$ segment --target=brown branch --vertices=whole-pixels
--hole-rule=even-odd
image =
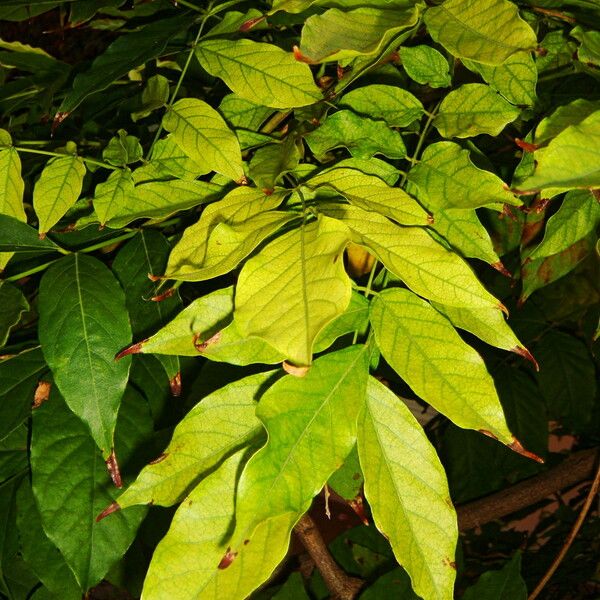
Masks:
[[[300,540],[315,563],[334,599],[339,600],[355,600],[364,582],[359,579],[348,576],[333,559],[314,521],[309,515],[305,514],[299,521],[294,530]]]
[[[566,458],[558,465],[548,471],[478,500],[457,507],[459,530],[465,531],[503,517],[541,501],[558,491],[594,477],[595,467],[600,457],[600,448],[593,448],[576,452]]]

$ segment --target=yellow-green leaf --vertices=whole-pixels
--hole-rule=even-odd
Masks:
[[[379,348],[388,362],[413,390],[420,397],[460,427],[487,431],[507,445],[515,440],[508,428],[494,384],[480,355],[462,340],[450,322],[425,301],[408,290],[395,288],[386,290],[377,295],[371,305],[371,321]]]
[[[219,113],[205,102],[194,98],[185,98],[176,102],[166,114],[163,119],[163,127],[171,133],[174,140],[189,157],[203,169],[217,172],[236,181],[241,182],[244,178],[244,174],[239,143],[236,136],[229,128]]]
[[[399,51],[402,64],[408,76],[418,83],[436,88],[445,88],[451,85],[451,79],[448,62],[444,56],[436,49],[427,45],[417,45],[419,46],[401,47]]]
[[[8,215],[26,223],[26,217],[23,205],[23,198],[24,184],[21,175],[21,163],[17,151],[11,147],[3,147],[0,151],[0,214]],[[13,254],[1,252],[0,255],[0,271],[2,271]],[[7,142],[11,141],[7,134]]]
[[[433,447],[419,424],[404,403],[379,381],[370,376],[367,388],[366,403],[359,418],[358,435],[358,449],[365,480],[365,494],[371,508],[377,526],[389,540],[397,560],[409,573],[414,591],[426,600],[452,600],[456,569],[454,558],[458,535],[456,514],[450,498],[445,471]]]
[[[102,226],[105,225],[107,221],[119,214],[127,206],[130,197],[134,195],[134,184],[131,172],[128,168],[115,170],[111,173],[106,181],[97,185],[94,194],[94,209]]]
[[[283,50],[275,45],[243,39],[237,41],[213,39],[200,42],[196,48],[196,55],[201,65],[211,74],[224,80],[228,87],[239,96],[260,105],[281,109],[299,107],[312,104],[322,99],[321,92],[315,84],[309,66],[296,61],[292,53]]]

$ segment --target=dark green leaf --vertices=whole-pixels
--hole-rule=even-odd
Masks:
[[[488,571],[481,576],[476,584],[467,589],[461,600],[526,600],[527,596],[527,587],[521,576],[521,554],[518,552],[507,562],[502,569],[495,571]]]
[[[48,238],[40,239],[37,232],[33,228],[11,216],[0,214],[0,252],[12,252],[35,255],[58,251],[58,246]]]
[[[11,329],[18,324],[22,314],[29,309],[29,304],[19,288],[7,282],[0,281],[0,348],[2,348],[7,342]]]

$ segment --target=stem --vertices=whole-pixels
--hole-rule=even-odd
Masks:
[[[133,230],[119,236],[105,240],[96,244],[81,249],[76,252],[88,253],[114,244],[128,239],[132,237],[138,233],[138,230]]]
[[[58,258],[51,261],[37,266],[28,270],[6,278],[2,281],[10,281],[8,282],[16,281],[44,270],[55,262]]]
[[[176,4],[179,4],[185,7],[198,12],[203,12],[203,9],[202,9],[186,0],[176,0]]]
[[[292,111],[288,109],[288,111],[279,112],[273,115],[265,124],[259,131],[261,133],[270,134],[290,115]]]
[[[25,148],[21,146],[13,146],[13,148],[19,152],[35,154],[56,157],[64,157],[69,155],[51,151],[41,150],[30,148]],[[119,170],[119,167],[114,166],[95,159],[79,156],[83,161],[87,163],[96,165],[107,169],[114,170]]]
[[[600,485],[600,467],[598,467],[591,487],[588,493],[584,504],[569,534],[557,556],[555,558],[547,571],[527,600],[534,600],[538,597],[542,590],[555,572],[564,558],[578,533],[589,511],[593,501],[598,492]]]

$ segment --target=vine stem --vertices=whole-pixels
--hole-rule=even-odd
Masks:
[[[529,595],[528,600],[535,600],[539,595],[559,566],[564,558],[578,533],[588,513],[600,487],[600,465],[597,469],[593,482],[579,515],[562,547],[547,571],[537,585],[533,592]]]
[[[44,150],[40,150],[32,148],[27,148],[20,146],[12,146],[18,152],[42,155],[56,157],[61,157],[70,156],[67,154],[63,154],[56,152]],[[119,170],[120,168],[98,160],[90,158],[79,156],[83,161],[87,163],[96,165],[100,167],[112,170]]]

